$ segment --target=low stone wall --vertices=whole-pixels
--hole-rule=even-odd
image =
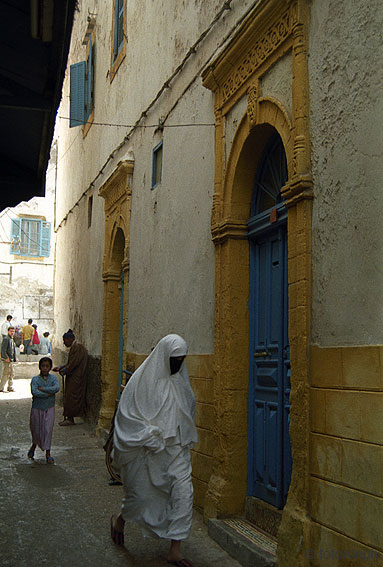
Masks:
[[[32,361],[26,361],[22,360],[14,364],[15,379],[30,379],[39,374],[38,360]]]

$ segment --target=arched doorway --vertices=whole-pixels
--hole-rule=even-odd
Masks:
[[[282,140],[275,130],[263,151],[257,167],[251,207],[251,216],[248,222],[248,235],[250,250],[249,344],[249,446],[248,495],[257,497],[281,509],[286,501],[291,475],[291,453],[289,433],[290,355],[288,332],[287,223],[287,210],[283,202],[281,191],[288,177],[286,156]]]

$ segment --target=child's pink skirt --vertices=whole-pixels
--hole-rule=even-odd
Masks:
[[[55,416],[55,408],[51,407],[46,410],[34,408],[31,409],[30,420],[30,427],[32,435],[32,442],[40,447],[42,451],[50,450]]]

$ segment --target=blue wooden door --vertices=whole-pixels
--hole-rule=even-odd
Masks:
[[[278,193],[284,182],[269,171],[272,163],[270,156],[270,148],[267,148],[268,163],[266,171],[262,170],[257,178],[259,182],[255,189],[255,214],[249,221],[250,265],[250,328],[249,423],[249,458],[248,493],[280,508],[284,506],[290,482],[291,468],[291,455],[289,435],[290,383],[290,370],[288,328],[287,232],[287,212],[282,202],[278,200]],[[259,195],[259,188],[264,189],[267,177],[270,183],[267,195]],[[260,206],[263,201],[267,206]],[[280,155],[277,151],[279,165]]]
[[[124,345],[123,338],[123,332],[124,310],[124,271],[122,268],[119,289],[120,287],[120,310],[119,333],[119,341],[118,364],[118,380],[117,399],[120,399],[121,393],[122,376],[123,364],[123,349]]]

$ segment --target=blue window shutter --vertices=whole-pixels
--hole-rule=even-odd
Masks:
[[[21,224],[21,220],[19,219],[12,219],[11,224],[11,241],[18,241],[17,244],[11,244],[10,249],[10,253],[16,255],[21,255],[20,246]]]
[[[70,66],[70,128],[75,127],[85,123],[85,82],[86,62],[83,61]]]
[[[89,51],[87,63],[86,91],[86,111],[85,122],[87,122],[91,113],[93,109],[93,47],[92,40],[90,37],[89,42]]]
[[[51,227],[51,223],[45,221],[41,221],[41,228],[40,233],[41,237],[40,244],[40,255],[44,257],[49,257],[50,253],[50,239]]]
[[[114,0],[114,59],[116,59],[122,47],[123,43],[124,21],[124,0]]]

